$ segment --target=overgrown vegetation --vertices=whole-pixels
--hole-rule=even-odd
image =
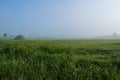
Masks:
[[[18,41],[13,40],[9,41],[0,41],[0,80],[120,80],[120,41],[118,40],[43,40],[32,40],[27,40],[21,41],[23,40]]]

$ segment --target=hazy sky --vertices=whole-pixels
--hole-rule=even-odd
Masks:
[[[60,37],[90,37],[98,35],[106,35],[111,34],[114,32],[120,34],[120,0],[0,0],[0,35],[1,35],[6,32],[7,33],[10,35],[14,35],[21,34],[28,36],[41,36]]]

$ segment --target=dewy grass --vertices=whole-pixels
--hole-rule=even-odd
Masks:
[[[31,40],[17,41],[13,40],[9,41],[5,40],[7,41],[0,41],[0,80],[120,80],[120,44],[119,46],[120,42],[118,39],[117,41],[111,40],[44,40],[46,41],[40,40]]]

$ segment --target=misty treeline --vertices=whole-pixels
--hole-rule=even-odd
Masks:
[[[26,38],[21,34],[19,34],[15,36],[13,35],[9,35],[8,33],[4,33],[1,37],[0,35],[0,39],[9,39],[20,40],[24,40]]]

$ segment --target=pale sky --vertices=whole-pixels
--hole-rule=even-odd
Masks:
[[[8,33],[9,35],[13,35],[22,34],[26,36],[40,36],[59,37],[89,37],[103,35],[107,35],[111,34],[115,32],[119,34],[120,34],[120,0],[0,0],[0,35],[2,35],[4,33]]]

